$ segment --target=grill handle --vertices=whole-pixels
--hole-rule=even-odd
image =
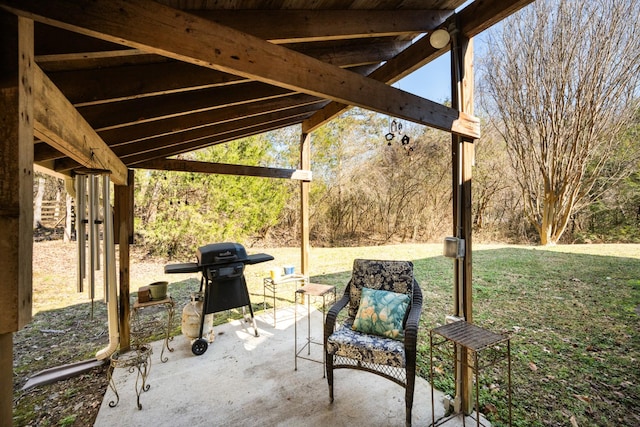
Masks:
[[[214,256],[214,262],[217,263],[221,263],[225,262],[236,261],[239,257],[235,254],[232,254],[228,255],[224,255]]]

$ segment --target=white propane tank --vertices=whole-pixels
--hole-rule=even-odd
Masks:
[[[199,339],[201,317],[203,310],[203,293],[199,292],[191,293],[191,299],[190,303],[185,305],[182,314],[182,321],[181,323],[182,333],[191,340]],[[213,327],[213,313],[205,315],[202,338],[211,343],[215,340],[215,333]]]

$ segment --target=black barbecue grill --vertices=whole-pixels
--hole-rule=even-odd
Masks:
[[[252,323],[254,328],[255,336],[259,336],[244,275],[244,266],[273,260],[272,255],[262,254],[247,255],[245,248],[241,244],[227,242],[206,245],[197,249],[197,263],[188,263],[165,265],[166,274],[202,272],[200,292],[204,291],[203,311],[201,321],[199,336],[192,345],[192,352],[196,355],[201,355],[208,349],[208,342],[202,338],[205,315],[230,309],[242,307],[244,312],[246,305],[249,309]]]

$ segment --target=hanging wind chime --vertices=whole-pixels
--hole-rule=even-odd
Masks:
[[[400,143],[407,153],[408,156],[414,151],[414,146],[410,144],[411,140],[407,134],[403,134],[404,130],[403,131],[404,126],[401,120],[389,117],[389,125],[388,132],[385,136],[386,141],[388,146],[392,146],[392,142],[396,134],[398,134],[400,138]]]

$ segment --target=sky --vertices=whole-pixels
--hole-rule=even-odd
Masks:
[[[394,87],[440,103],[451,99],[450,70],[450,55],[447,53],[416,71],[394,84]]]

